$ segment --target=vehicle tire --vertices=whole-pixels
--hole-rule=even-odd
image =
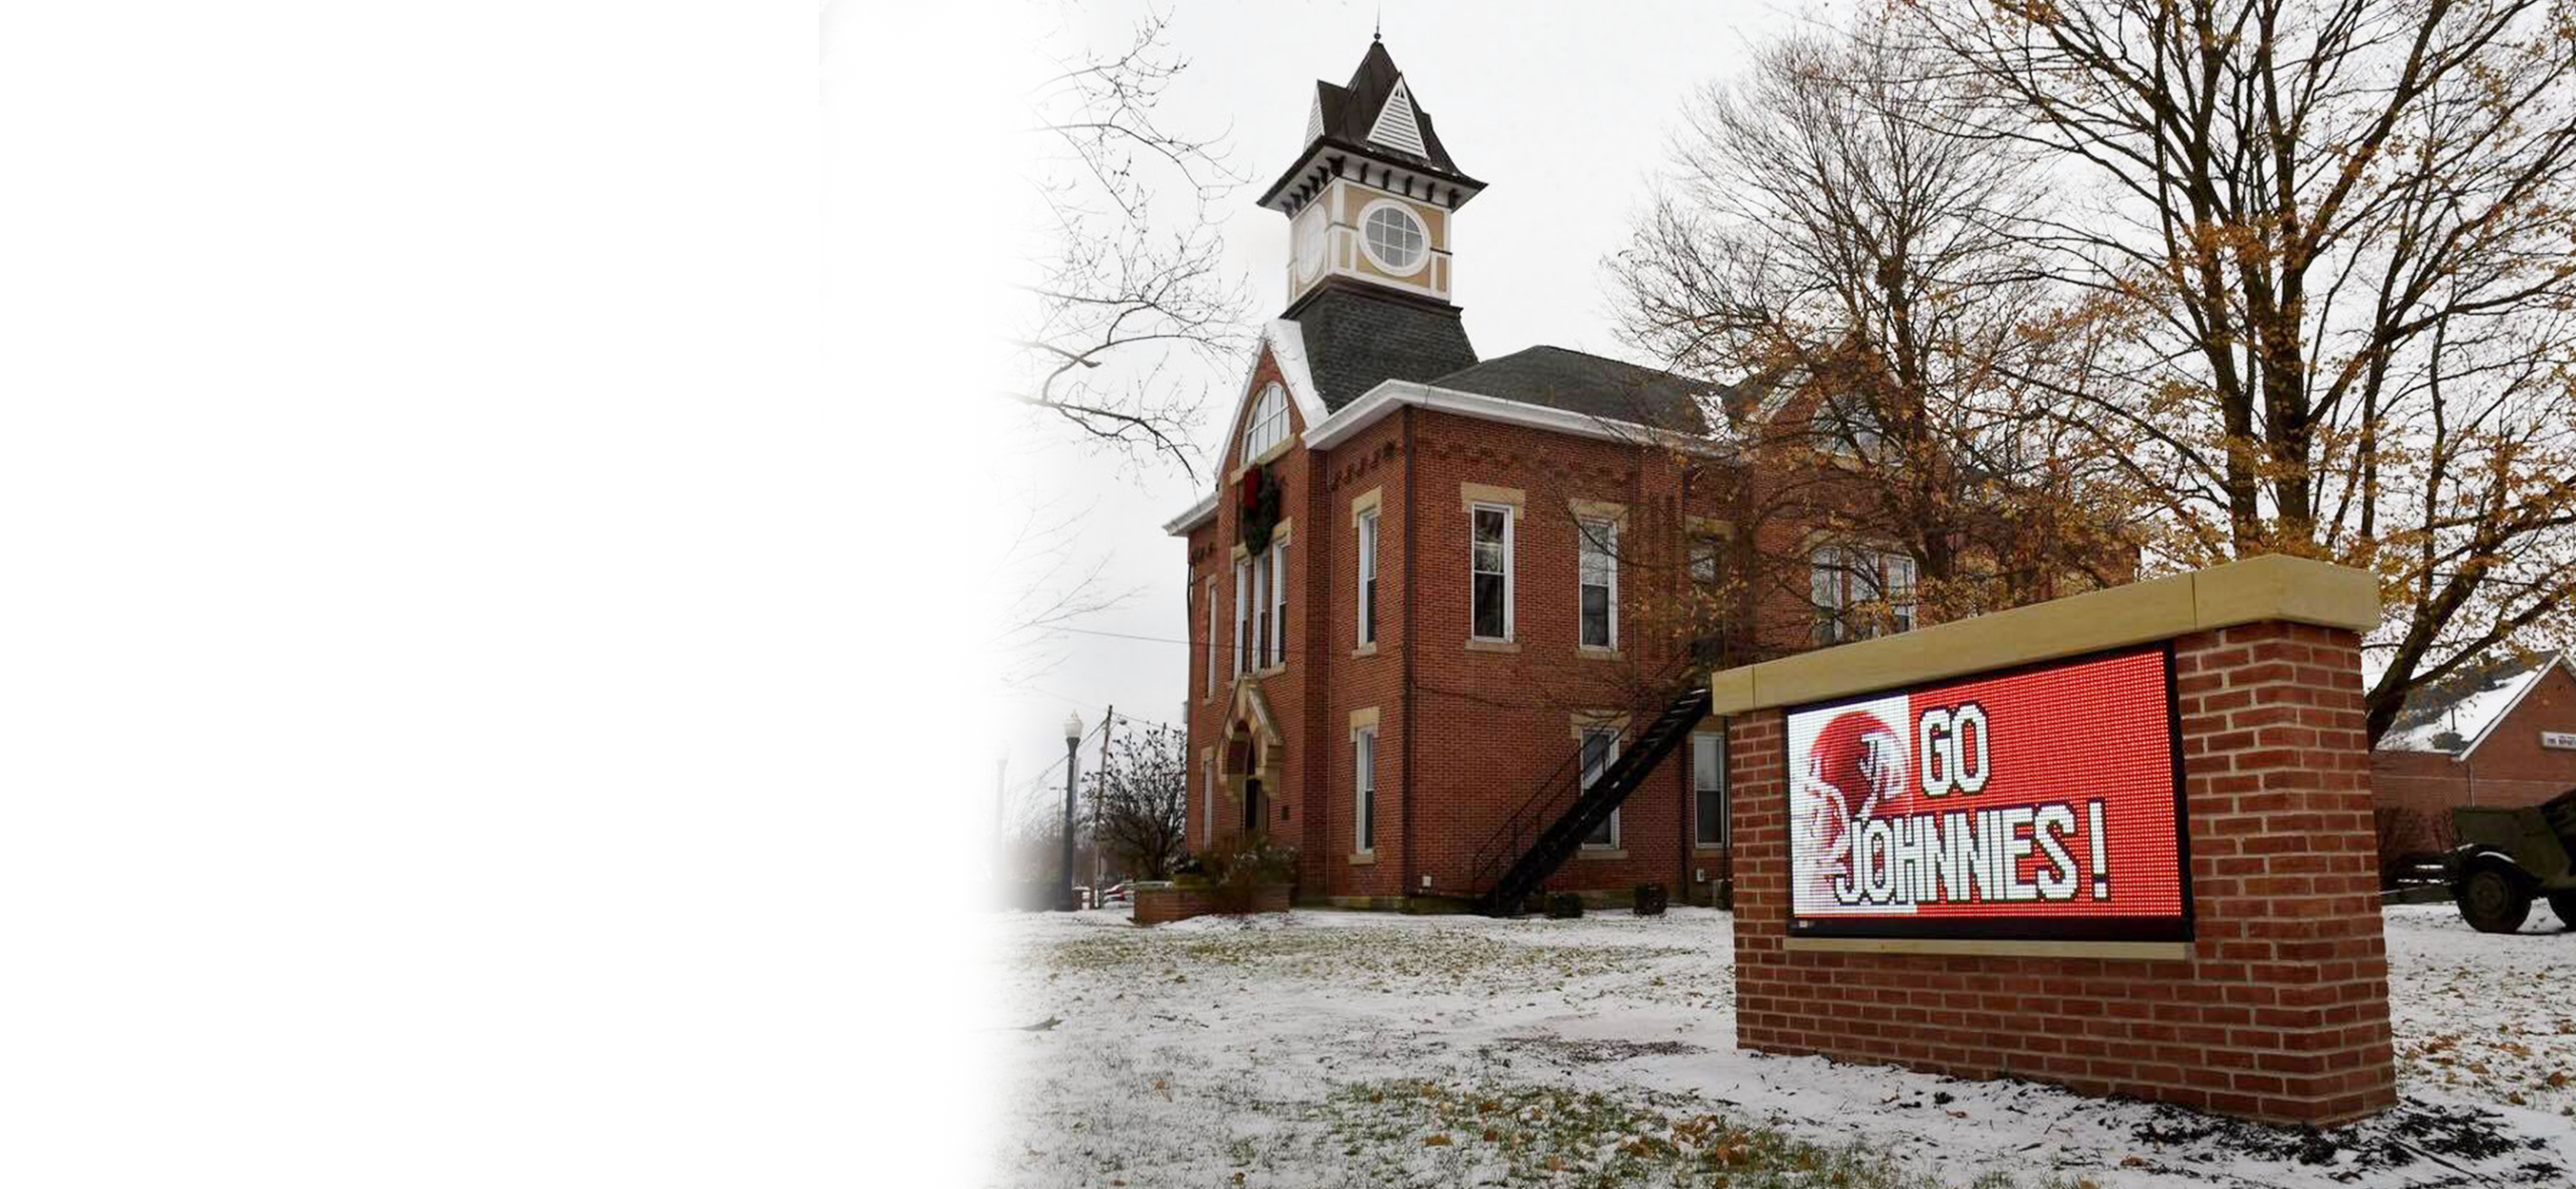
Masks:
[[[2576,930],[2576,891],[2560,891],[2549,893],[2548,902],[2553,912],[2557,915],[2564,926],[2570,930]]]
[[[2462,878],[2455,891],[2456,902],[2462,917],[2478,931],[2493,933],[2509,933],[2518,930],[2527,919],[2532,898],[2502,871],[2492,867],[2479,867]]]

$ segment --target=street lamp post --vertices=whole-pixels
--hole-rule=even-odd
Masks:
[[[1078,907],[1073,894],[1074,830],[1077,750],[1082,734],[1079,714],[1068,714],[1064,724],[1067,773],[1061,853],[1061,885],[1059,893],[1059,910],[1072,911]]]
[[[1002,883],[1002,817],[1002,795],[1011,783],[1001,779],[1010,771],[1010,738],[996,744],[992,744],[992,870],[987,877],[994,883]]]

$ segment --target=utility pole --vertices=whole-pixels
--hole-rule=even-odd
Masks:
[[[1082,732],[1078,714],[1069,714],[1064,723],[1067,772],[1061,846],[1061,882],[1058,899],[1058,910],[1071,911],[1076,908],[1073,892],[1074,818],[1079,744]]]
[[[1109,777],[1109,755],[1110,737],[1115,725],[1114,704],[1106,707],[1106,716],[1103,721],[1099,763],[1095,773],[1096,791],[1092,815],[1092,848],[1094,852],[1094,879],[1091,885],[1095,903],[1105,876],[1104,859],[1100,839],[1101,814],[1107,789],[1106,784]]]

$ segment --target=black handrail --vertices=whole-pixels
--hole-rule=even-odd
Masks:
[[[1469,890],[1476,895],[1486,894],[1547,827],[1578,803],[1589,787],[1582,783],[1580,765],[1582,750],[1579,742],[1571,756],[1540,781],[1535,792],[1508,816],[1476,852]],[[1668,703],[1675,686],[1703,662],[1696,647],[1688,647],[1658,677],[1652,686],[1663,693],[1662,700]],[[1599,774],[1605,779],[1620,767],[1615,760]],[[1632,708],[1640,712],[1654,708],[1651,694],[1647,705]]]

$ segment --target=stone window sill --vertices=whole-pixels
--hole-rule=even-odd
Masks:
[[[1350,853],[1347,858],[1350,866],[1368,866],[1373,865],[1378,861],[1373,850]]]
[[[1350,655],[1355,658],[1373,656],[1379,652],[1377,643],[1372,642],[1355,647]]]
[[[1576,853],[1577,860],[1625,860],[1628,856],[1624,848],[1600,848],[1585,846]]]
[[[1295,446],[1302,442],[1302,433],[1289,433],[1251,460],[1239,464],[1229,477],[1228,483],[1239,483],[1244,475],[1253,468],[1264,466],[1286,455]]]
[[[1265,668],[1255,670],[1250,674],[1257,678],[1268,678],[1277,676],[1285,672],[1288,666],[1284,662]]]
[[[1619,649],[1588,646],[1577,646],[1576,653],[1579,659],[1614,661],[1624,660],[1624,654]]]
[[[1465,643],[1466,650],[1472,652],[1517,653],[1521,650],[1518,641],[1475,638],[1471,637]]]

